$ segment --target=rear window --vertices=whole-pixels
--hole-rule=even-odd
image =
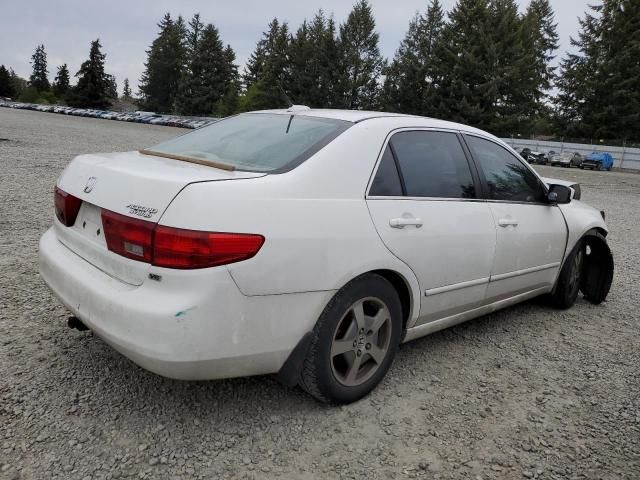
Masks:
[[[149,148],[144,151],[151,154],[157,152],[164,156],[223,164],[238,170],[259,172],[280,173],[296,167],[329,143],[348,128],[353,123],[339,120],[298,115],[251,113],[227,118],[208,126]]]

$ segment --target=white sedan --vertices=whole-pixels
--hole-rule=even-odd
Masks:
[[[420,117],[376,112],[292,109],[257,112],[238,115],[139,152],[79,155],[66,167],[55,187],[55,220],[40,242],[40,275],[72,314],[68,325],[90,330],[139,365],[164,376],[182,379],[206,379],[276,373],[285,384],[298,384],[319,400],[337,403],[353,402],[370,392],[384,377],[401,343],[546,293],[556,307],[569,308],[580,292],[594,304],[605,300],[613,277],[613,259],[606,242],[607,228],[602,213],[573,198],[576,189],[538,176],[510,147],[491,135],[468,126]]]

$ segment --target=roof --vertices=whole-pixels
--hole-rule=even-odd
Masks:
[[[327,109],[274,109],[272,110],[265,110],[247,113],[266,113],[285,114],[289,115],[294,114],[325,118],[330,118],[352,122],[357,122],[371,118],[390,117],[414,117],[416,116],[397,113],[371,111],[353,110]]]
[[[468,125],[427,117],[397,113],[373,111],[333,109],[312,109],[302,106],[294,106],[289,109],[279,109],[256,111],[246,113],[267,113],[289,115],[300,115],[323,118],[328,118],[357,123],[367,120],[374,119],[389,119],[396,120],[395,124],[402,123],[402,119],[406,120],[405,125],[400,126],[413,127],[442,128],[479,134],[485,136],[489,136],[504,144],[501,140],[487,132]]]

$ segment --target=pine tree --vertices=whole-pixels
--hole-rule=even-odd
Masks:
[[[548,0],[532,0],[528,7],[524,19],[525,23],[530,22],[532,26],[530,33],[532,35],[531,44],[525,46],[533,50],[535,58],[533,68],[538,78],[541,95],[552,87],[555,68],[550,64],[555,58],[554,52],[558,49],[559,43],[559,36],[557,32],[557,23],[555,23],[554,12]]]
[[[67,99],[67,103],[71,106],[85,108],[89,108],[104,109],[110,106],[111,102],[110,97],[110,88],[111,86],[109,77],[104,70],[104,65],[106,56],[100,50],[102,46],[98,38],[91,43],[89,59],[82,63],[80,69],[76,74],[78,81],[76,86],[70,90]]]
[[[316,100],[318,95],[317,88],[319,77],[319,66],[313,57],[313,53],[316,48],[311,37],[307,20],[305,19],[297,31],[295,36],[291,40],[289,52],[291,75],[291,79],[289,87],[289,93],[296,103],[311,106],[317,106]]]
[[[31,58],[32,69],[32,73],[30,77],[30,84],[38,91],[48,91],[50,88],[50,84],[47,76],[48,72],[47,67],[47,56],[43,45],[38,45],[34,53]]]
[[[232,115],[238,111],[239,105],[240,78],[236,62],[236,56],[234,51],[230,45],[226,45],[224,53],[223,71],[226,85],[222,96],[217,102],[214,113],[221,117]]]
[[[263,71],[265,59],[265,43],[263,38],[257,43],[256,47],[249,58],[245,67],[244,72],[242,77],[245,88],[248,89],[258,82],[262,71]]]
[[[570,41],[579,53],[569,53],[561,63],[561,73],[557,83],[560,92],[557,99],[557,121],[559,129],[566,135],[605,138],[638,139],[640,128],[640,67],[637,60],[640,54],[640,6],[635,0],[604,0],[602,5],[592,7],[580,21],[581,29],[577,38]]]
[[[339,67],[345,71],[345,90],[344,107],[351,109],[375,109],[378,105],[379,82],[385,63],[379,51],[379,36],[375,29],[375,22],[371,7],[367,0],[360,0],[355,5],[349,15],[346,22],[340,26],[340,44],[342,56]]]
[[[197,55],[200,66],[200,77],[196,81],[193,93],[194,108],[192,114],[197,115],[209,115],[216,112],[219,104],[229,88],[230,83],[236,79],[236,68],[233,63],[235,55],[230,47],[225,50],[218,31],[212,24],[208,24],[203,30],[201,40],[198,46]]]
[[[485,55],[489,63],[486,80],[489,90],[492,94],[491,103],[487,112],[487,123],[483,126],[497,135],[506,135],[518,132],[526,132],[530,127],[531,117],[538,113],[531,107],[537,107],[537,103],[533,105],[526,105],[525,100],[533,95],[527,91],[527,80],[532,77],[532,65],[531,58],[522,41],[522,21],[518,13],[518,7],[514,0],[492,0],[489,6],[490,17],[487,26],[486,36],[489,40],[487,44],[488,50]],[[534,88],[539,85],[537,81]]]
[[[0,65],[0,97],[4,97],[13,98],[16,94],[13,82],[11,76],[10,72],[6,69],[4,65]]]
[[[248,62],[244,77],[246,92],[240,103],[241,110],[267,109],[287,106],[286,91],[290,82],[290,68],[289,51],[290,39],[287,22],[280,24],[277,18],[270,22],[268,31],[263,33],[263,37],[258,43]]]
[[[602,34],[600,39],[602,58],[597,76],[598,82],[595,88],[595,102],[593,110],[594,136],[600,138],[640,139],[640,2],[633,0],[605,0],[602,11],[601,30]]]
[[[314,107],[328,107],[338,105],[341,96],[337,90],[340,83],[339,69],[335,68],[340,61],[335,28],[335,24],[332,18],[327,19],[321,9],[310,22],[304,21],[291,41],[289,50],[290,64],[290,79],[288,92],[292,100],[296,103]]]
[[[179,84],[185,63],[186,51],[185,41],[187,30],[182,17],[174,21],[168,12],[157,26],[160,30],[158,37],[153,41],[147,53],[148,57],[145,66],[145,70],[140,80],[139,89],[141,96],[140,104],[142,108],[159,112],[172,112],[178,92]]]
[[[493,40],[490,34],[491,16],[489,0],[460,0],[449,14],[449,21],[443,31],[442,38],[437,55],[441,63],[440,68],[447,72],[442,81],[442,93],[439,98],[442,117],[481,128],[488,128],[492,115],[491,111],[497,94],[492,67],[492,60],[488,54],[493,47]]]
[[[532,0],[522,20],[521,35],[523,45],[522,58],[526,63],[526,72],[518,83],[521,93],[520,103],[529,113],[529,122],[536,122],[549,116],[549,109],[548,105],[549,93],[555,79],[555,67],[551,64],[555,57],[555,51],[558,47],[557,25],[554,19],[554,14],[548,0]]]
[[[109,98],[113,99],[117,99],[118,97],[117,89],[117,85],[115,76],[108,74],[106,74],[107,86],[107,94]]]
[[[202,84],[202,62],[200,56],[199,46],[204,26],[200,19],[200,14],[196,13],[189,23],[186,35],[185,60],[185,67],[182,71],[178,87],[178,91],[175,101],[175,110],[179,113],[187,115],[193,115],[196,108],[195,90],[201,88]]]
[[[13,88],[14,94],[13,98],[19,98],[23,91],[28,87],[28,83],[25,79],[18,76],[12,68],[9,68],[9,74]]]
[[[383,93],[383,103],[386,110],[422,115],[438,116],[438,112],[434,102],[443,72],[439,71],[436,50],[440,41],[444,24],[444,13],[439,0],[433,0],[424,15],[416,15],[410,23],[409,28],[393,60],[385,72],[385,79]]]
[[[235,63],[235,54],[229,45],[225,48],[216,27],[211,24],[204,26],[201,22],[197,13],[190,22],[187,34],[187,67],[184,71],[181,79],[179,92],[176,102],[176,110],[180,113],[186,115],[215,115],[220,108],[225,112],[232,107],[235,100],[229,98],[223,109],[220,105],[226,95],[237,98],[237,87],[238,75]]]
[[[57,72],[52,89],[53,92],[56,96],[61,97],[65,96],[68,91],[70,87],[70,76],[66,62],[58,67]]]
[[[128,78],[125,78],[123,84],[123,96],[125,99],[129,99],[132,97],[132,93],[130,87]]]

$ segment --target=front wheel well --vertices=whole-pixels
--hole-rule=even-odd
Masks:
[[[604,237],[606,238],[608,233],[604,228],[598,227],[596,227],[592,229],[585,233],[585,236],[589,235],[589,234],[594,232],[598,233]]]
[[[594,304],[599,304],[605,300],[609,292],[613,278],[614,268],[614,262],[612,253],[605,238],[607,233],[604,229],[597,227],[589,230],[582,235],[565,259],[561,272],[568,268],[567,261],[576,250],[581,249],[585,249],[585,257],[583,261],[581,274],[580,289],[587,300]],[[559,287],[560,274],[553,289],[553,296]]]
[[[392,270],[380,269],[382,270],[375,270],[368,273],[378,274],[390,282],[398,294],[401,302],[403,326],[406,329],[408,323],[411,316],[412,297],[410,289],[405,279],[398,273]]]

